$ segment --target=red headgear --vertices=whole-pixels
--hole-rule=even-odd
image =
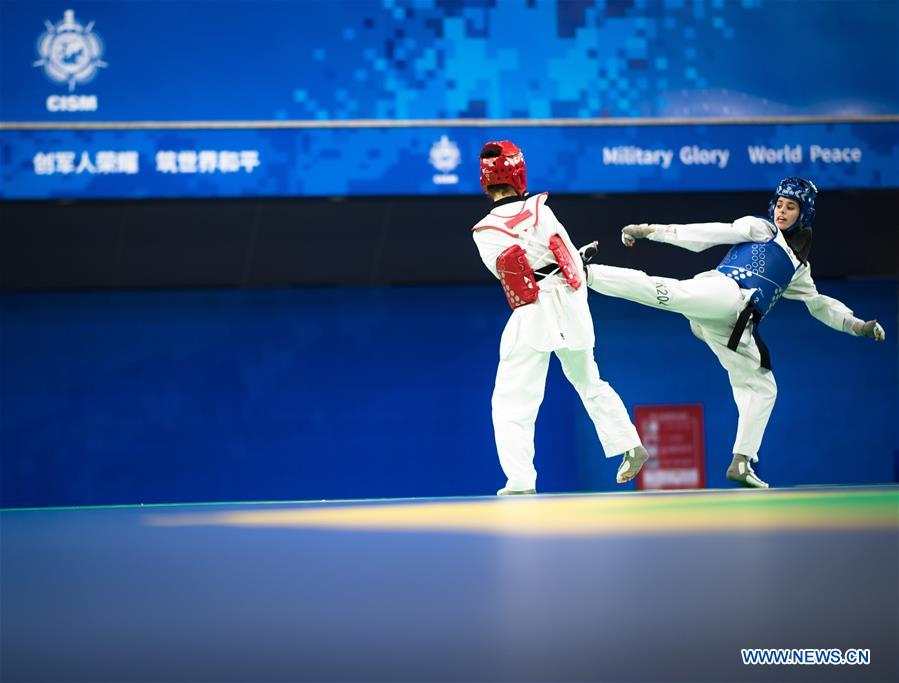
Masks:
[[[493,141],[485,144],[480,153],[480,181],[483,189],[491,185],[507,184],[512,186],[518,195],[523,195],[526,191],[527,185],[525,160],[522,152],[515,144],[509,141]]]

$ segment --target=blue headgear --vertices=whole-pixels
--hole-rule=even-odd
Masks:
[[[774,223],[774,210],[778,197],[784,197],[797,201],[800,205],[800,216],[796,223],[786,231],[792,231],[797,228],[801,227],[810,229],[816,213],[814,206],[817,194],[817,189],[811,181],[793,176],[781,180],[769,204],[769,220]]]

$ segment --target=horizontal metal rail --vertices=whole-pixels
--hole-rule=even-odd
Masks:
[[[254,129],[341,129],[364,128],[443,128],[466,127],[494,128],[501,127],[619,127],[644,126],[747,125],[855,123],[899,123],[899,114],[893,115],[846,116],[719,117],[620,118],[601,118],[487,119],[483,118],[390,120],[386,119],[328,120],[184,121],[148,121],[0,122],[0,130],[205,130]]]

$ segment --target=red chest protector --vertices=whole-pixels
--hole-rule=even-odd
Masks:
[[[538,279],[559,271],[569,286],[576,290],[580,288],[582,281],[580,268],[559,234],[555,234],[549,239],[547,248],[552,253],[558,267],[545,266],[537,275],[528,260],[525,249],[518,245],[511,246],[500,253],[496,261],[497,272],[509,305],[513,309],[533,303],[538,300],[539,290]],[[534,226],[539,220],[529,208],[524,208],[520,213],[503,221],[505,228],[494,225],[477,225],[473,230],[490,229],[498,230],[514,237],[519,237],[512,230],[520,223],[534,215]],[[537,195],[537,204],[531,205],[535,212],[539,212],[541,194]]]
[[[539,290],[533,269],[527,259],[525,250],[519,245],[514,245],[504,250],[497,258],[496,264],[497,272],[509,305],[513,309],[533,303],[537,300]]]
[[[557,234],[551,237],[549,241],[549,247],[568,285],[575,290],[579,289],[582,283],[581,273],[580,269],[561,237]]]

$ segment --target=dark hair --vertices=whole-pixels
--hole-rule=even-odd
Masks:
[[[501,148],[497,145],[491,145],[485,147],[481,152],[480,157],[481,159],[499,157],[501,154]]]

